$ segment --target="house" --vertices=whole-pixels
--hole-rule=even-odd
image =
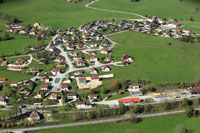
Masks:
[[[100,80],[99,76],[92,76],[90,77],[92,82],[96,82],[100,81]]]
[[[92,56],[90,59],[90,63],[94,63],[98,62],[98,57],[96,56]]]
[[[200,88],[197,88],[193,89],[189,89],[188,91],[192,94],[200,94]]]
[[[130,65],[129,64],[129,62],[127,61],[123,61],[120,63],[124,66]]]
[[[40,23],[39,22],[36,22],[32,25],[35,27],[41,26],[40,25]]]
[[[7,66],[8,64],[8,62],[6,61],[2,61],[1,66]]]
[[[28,120],[32,122],[40,121],[43,117],[40,113],[36,111],[32,111],[29,116]]]
[[[30,92],[30,89],[28,88],[22,87],[19,89],[19,93],[24,94],[26,94]]]
[[[135,95],[140,95],[138,96],[143,95],[143,92],[140,90],[142,89],[139,84],[130,84],[128,87],[128,92],[129,90],[130,94]]]
[[[59,56],[57,57],[56,57],[55,61],[58,62],[62,62],[64,60]]]
[[[76,102],[76,108],[79,109],[91,109],[92,108],[92,104],[88,102],[86,103],[87,102],[78,101],[80,102]]]
[[[97,48],[99,46],[95,43],[91,43],[90,46],[90,48]]]
[[[98,95],[96,94],[91,94],[87,96],[89,97],[88,98],[90,102],[91,102],[97,99],[98,97]]]
[[[82,55],[78,55],[74,57],[74,60],[82,60],[83,58],[83,56]]]
[[[128,98],[122,99],[118,99],[118,103],[122,103],[126,106],[131,106],[140,102],[140,98],[138,97],[134,98]]]
[[[23,68],[19,66],[10,66],[9,65],[8,70],[15,71],[21,71]]]
[[[85,62],[82,60],[77,60],[76,62],[77,66],[82,67],[80,66],[85,66]]]
[[[6,80],[6,78],[0,78],[0,83],[4,83]]]
[[[79,79],[78,77],[78,82],[81,84],[86,84],[87,82],[86,78],[84,77],[80,77]]]
[[[23,58],[19,58],[16,62],[17,63],[23,64],[27,62],[27,60]]]
[[[46,61],[46,59],[42,58],[40,59],[39,60],[39,64],[44,64]]]
[[[6,98],[4,96],[0,96],[0,105],[5,105],[3,106],[7,105],[7,101],[8,102]]]
[[[101,68],[103,72],[109,72],[111,70],[109,66],[105,65],[106,66],[102,66]]]
[[[104,61],[107,62],[112,62],[112,58],[108,56],[106,57],[105,57]]]
[[[93,67],[89,69],[91,75],[92,74],[98,74],[98,71]]]
[[[44,75],[42,78],[42,81],[45,82],[50,82],[50,79],[48,75]]]
[[[18,86],[18,82],[11,82],[10,85],[12,87],[17,87]]]
[[[69,86],[66,84],[61,84],[61,91],[69,91]]]
[[[74,75],[78,76],[76,75],[82,75],[83,73],[83,71],[81,70],[76,70],[78,71],[75,71]]]
[[[23,83],[24,81],[24,85],[30,85],[34,83],[32,80],[24,80]]]
[[[36,73],[40,72],[40,68],[31,68],[30,72],[32,72]]]
[[[129,89],[139,89],[140,87],[140,85],[138,84],[131,84],[127,87],[129,87]]]
[[[108,54],[112,52],[112,51],[107,48],[102,48],[100,53],[103,54]]]
[[[130,56],[126,54],[122,55],[122,60],[125,61],[130,62],[128,63],[132,62],[132,60]]]
[[[64,83],[70,84],[72,81],[70,78],[66,78],[63,82]]]
[[[74,57],[77,56],[77,52],[75,51],[71,51],[70,50],[69,55]]]
[[[44,94],[44,93],[40,91],[40,92],[37,93],[34,97],[34,98],[39,99],[43,98]]]
[[[75,48],[75,46],[71,45],[67,45],[67,50],[74,50]]]
[[[69,92],[71,93],[67,93],[67,98],[70,100],[76,100],[77,99],[77,95],[75,93]]]
[[[58,95],[54,93],[51,93],[50,97],[47,99],[54,100],[58,100]]]
[[[52,68],[51,72],[53,76],[54,75],[60,74],[60,69],[58,68]]]
[[[44,91],[48,90],[49,86],[48,84],[42,84],[40,90],[46,90]]]
[[[58,62],[57,68],[58,67],[64,67],[65,66],[65,62]]]

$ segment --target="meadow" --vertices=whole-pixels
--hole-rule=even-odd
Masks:
[[[175,132],[178,125],[182,125],[184,127],[192,130],[193,132],[194,133],[199,133],[200,129],[200,128],[198,125],[198,124],[200,121],[200,117],[192,118],[188,118],[184,115],[182,114],[178,114],[180,115],[174,115],[158,117],[151,118],[147,118],[145,119],[141,122],[137,124],[125,122],[126,123],[110,123],[94,125],[83,126],[75,127],[62,128],[46,130],[37,131],[33,131],[30,133],[47,133],[45,132],[51,133],[58,132],[56,133],[61,133],[65,132],[70,133],[103,133],[130,133],[131,131],[134,132],[134,131],[140,133],[173,133]]]
[[[93,7],[97,7],[99,8],[115,10],[131,12],[137,13],[143,15],[159,16],[163,18],[173,17],[179,19],[184,19],[189,20],[191,16],[192,17],[197,20],[200,20],[200,15],[199,17],[200,9],[199,11],[200,6],[200,2],[197,0],[153,0],[141,0],[138,2],[131,2],[131,0],[117,0],[117,3],[116,0],[98,0],[100,1],[92,5]]]
[[[200,73],[200,63],[199,61],[200,55],[199,51],[200,47],[199,43],[185,43],[180,41],[180,40],[168,38],[160,37],[134,32],[127,32],[125,33],[108,36],[114,41],[118,43],[113,50],[112,56],[117,60],[121,60],[121,56],[124,54],[127,54],[131,56],[136,64],[134,67],[133,62],[130,66],[120,67],[116,66],[112,66],[113,72],[114,70],[115,78],[119,80],[126,79],[134,80],[139,79],[143,79],[151,81],[154,83],[166,83],[186,81],[187,82],[194,80]],[[169,42],[173,45],[168,45]]]
[[[97,20],[108,19],[112,20],[113,18],[118,19],[138,18],[137,16],[131,15],[113,13],[109,13],[105,11],[101,11],[97,10],[89,9],[85,7],[85,4],[87,4],[89,0],[83,1],[85,2],[75,3],[70,3],[65,0],[9,0],[5,3],[0,5],[0,12],[5,12],[11,15],[17,16],[17,18],[25,23],[30,24],[32,24],[36,22],[40,22],[41,24],[50,26],[56,29],[63,29],[67,28],[71,26],[77,26],[75,27],[82,25],[91,21]]]

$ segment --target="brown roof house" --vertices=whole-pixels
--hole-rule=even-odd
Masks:
[[[30,122],[37,122],[43,119],[43,115],[36,111],[32,111],[29,116],[28,119]]]

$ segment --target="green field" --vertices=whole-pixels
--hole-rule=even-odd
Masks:
[[[134,129],[139,133],[174,133],[178,125],[182,125],[182,126],[190,129],[194,132],[192,133],[199,133],[200,129],[200,128],[198,125],[200,121],[200,117],[194,118],[186,118],[185,115],[181,114],[177,115],[174,115],[158,117],[144,119],[143,121],[137,124],[131,123],[118,123],[120,124],[115,123],[111,123],[95,125],[85,126],[77,127],[63,128],[46,130],[38,131],[34,131],[34,133],[55,133],[53,132],[61,133],[65,132],[70,133],[115,133],[131,133],[127,131],[133,131]]]
[[[82,25],[91,21],[98,20],[106,18],[111,20],[113,18],[118,19],[139,18],[135,16],[123,14],[123,15],[115,13],[109,13],[105,11],[100,11],[86,8],[85,5],[86,4],[88,0],[84,2],[78,3],[69,3],[65,1],[67,0],[9,0],[5,3],[0,5],[0,12],[5,12],[11,15],[15,15],[19,19],[25,23],[27,23],[31,24],[35,22],[39,22],[42,24],[50,26],[57,29],[62,29],[67,28],[71,26],[78,26]]]
[[[105,9],[109,9],[123,11],[138,13],[138,14],[145,15],[147,14],[153,16],[159,16],[164,18],[172,17],[180,19],[189,19],[191,16],[196,19],[200,20],[200,15],[199,17],[200,10],[198,9],[200,6],[200,4],[198,0],[167,0],[140,0],[140,2],[129,2],[132,0],[117,0],[117,3],[116,0],[98,0],[100,1],[91,6]]]
[[[196,76],[200,75],[200,64],[199,60],[200,56],[199,49],[200,51],[200,45],[197,43],[193,44],[189,43],[185,43],[175,39],[158,37],[157,36],[147,35],[135,32],[125,32],[127,33],[117,34],[109,37],[114,41],[118,43],[117,44],[113,51],[112,57],[113,55],[116,60],[121,60],[121,55],[128,54],[135,58],[136,67],[133,63],[129,66],[125,67],[112,66],[116,79],[129,79],[133,80],[140,79],[145,79],[151,81],[155,83],[167,83],[174,82],[189,81],[194,80]],[[167,42],[171,42],[172,44],[170,47]]]

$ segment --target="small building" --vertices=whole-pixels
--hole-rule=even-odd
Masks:
[[[2,61],[1,66],[7,66],[8,62],[6,61]]]
[[[140,98],[138,97],[136,98],[130,98],[122,99],[118,99],[118,103],[122,103],[126,106],[131,106],[140,102]]]
[[[54,100],[58,100],[58,95],[54,93],[51,93],[50,97],[47,99]]]
[[[107,72],[111,71],[110,67],[106,65],[104,66],[101,67],[101,68],[103,72]]]
[[[92,108],[92,104],[90,102],[86,102],[80,101],[76,103],[76,108],[79,109],[91,109]]]
[[[40,72],[40,68],[31,68],[30,72],[32,72],[36,73]]]
[[[77,98],[77,94],[76,94],[72,92],[68,93],[67,94],[67,98],[70,100],[76,100]]]
[[[10,85],[12,87],[17,87],[18,86],[18,82],[11,82]]]
[[[89,97],[88,98],[90,102],[91,102],[97,99],[98,97],[98,95],[96,94],[91,94],[87,96]]]
[[[6,78],[0,78],[0,83],[4,83],[6,80]]]

